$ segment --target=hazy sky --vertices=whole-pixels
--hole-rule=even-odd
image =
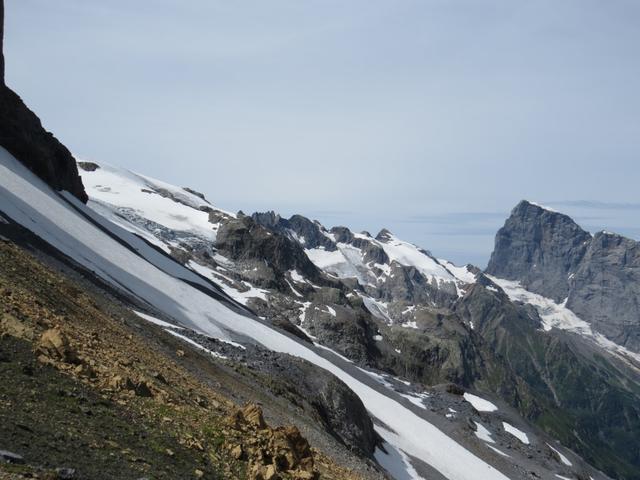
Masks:
[[[588,229],[608,228],[640,239],[640,2],[636,0],[274,0],[267,1],[165,0],[143,1],[119,0],[5,0],[7,81],[40,116],[43,121],[78,157],[120,165],[174,183],[202,190],[213,203],[230,210],[277,210],[284,214],[301,213],[330,225],[343,224],[375,233],[384,225],[400,236],[459,263],[486,264],[495,232],[518,200],[528,197],[574,215]]]

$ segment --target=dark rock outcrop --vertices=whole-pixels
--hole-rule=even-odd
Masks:
[[[373,423],[362,401],[348,386],[332,374],[301,359],[280,353],[260,351],[255,353],[249,352],[248,364],[267,376],[261,377],[269,382],[268,388],[275,394],[287,397],[316,417],[333,436],[353,451],[361,455],[369,456],[373,454],[378,438],[373,427]]]
[[[4,56],[0,55],[1,82],[0,87],[0,145],[26,166],[54,189],[68,191],[82,201],[86,202],[88,198],[77,169],[75,160],[67,148],[63,145],[49,132],[42,127],[40,120],[24,103],[19,96],[6,86],[4,80]],[[0,1],[0,20],[4,20],[4,4]],[[0,32],[0,39],[3,38],[3,28]]]
[[[315,281],[322,281],[321,274],[317,268],[309,259],[300,245],[285,235],[273,231],[256,222],[252,217],[245,216],[230,220],[221,223],[216,240],[216,248],[229,258],[235,261],[256,261],[273,271],[274,279],[281,279],[280,284],[284,287],[283,273],[292,270],[296,270],[305,277]]]
[[[257,212],[252,215],[252,219],[258,224],[270,230],[278,232],[289,236],[305,248],[323,248],[328,251],[336,251],[336,244],[325,234],[324,229],[317,221],[312,221],[301,215],[293,215],[288,220],[283,218],[271,210],[270,212]]]

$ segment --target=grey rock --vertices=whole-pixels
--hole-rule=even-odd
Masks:
[[[511,280],[518,280],[529,290],[560,302],[567,300],[566,305],[581,318],[591,324],[592,328],[616,343],[636,352],[640,351],[640,251],[639,242],[614,234],[599,232],[593,236],[581,228],[568,216],[542,208],[529,202],[523,201],[516,206],[496,237],[495,248],[487,269],[487,273]]]
[[[600,232],[595,234],[583,259],[572,278],[571,289],[566,305],[580,317],[590,323],[592,327],[616,343],[640,353],[640,243],[618,235]]]
[[[5,450],[0,450],[0,461],[4,463],[22,464],[24,463],[24,459],[21,455]]]
[[[84,171],[93,172],[101,168],[98,164],[91,162],[83,161],[79,161],[78,163],[77,161],[77,166]]]
[[[559,302],[564,300],[569,294],[569,275],[575,271],[585,254],[592,236],[578,226],[570,217],[541,207],[523,200],[513,210],[503,226],[496,234],[495,247],[486,270],[489,274],[511,280],[519,280],[528,289]]]
[[[196,196],[200,198],[205,201],[207,201],[204,194],[188,187],[183,187],[183,190]]]
[[[290,270],[296,270],[305,277],[316,282],[326,283],[318,269],[309,259],[299,243],[295,242],[285,235],[279,234],[259,224],[251,217],[246,216],[235,219],[230,219],[221,223],[216,238],[216,248],[225,256],[235,261],[246,261],[253,260],[264,264],[274,272],[274,281],[271,286],[287,290],[289,288],[284,280],[284,273]]]
[[[258,224],[272,231],[287,235],[293,240],[299,243],[305,248],[311,249],[316,248],[323,248],[328,251],[336,251],[336,244],[326,234],[324,228],[316,221],[312,221],[301,215],[294,215],[288,219],[284,219],[273,211],[263,213],[259,212],[252,214],[252,219]]]
[[[63,467],[61,468],[56,468],[56,475],[58,479],[63,480],[72,480],[76,478],[76,470],[72,468]]]

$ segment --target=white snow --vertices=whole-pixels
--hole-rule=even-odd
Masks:
[[[328,251],[323,248],[317,248],[313,249],[306,249],[305,252],[311,261],[320,269],[333,274],[340,278],[350,278],[352,277],[359,278],[359,273],[351,263],[345,257],[341,250]]]
[[[326,306],[326,307],[328,311],[331,316],[336,317],[337,315],[337,313],[335,309],[327,305]]]
[[[304,250],[311,261],[320,269],[341,278],[356,278],[362,286],[372,285],[373,286],[391,276],[391,265],[394,261],[401,265],[414,267],[430,281],[439,285],[442,282],[451,282],[457,286],[461,281],[435,259],[413,244],[400,240],[391,234],[388,241],[382,242],[362,234],[354,234],[357,238],[365,240],[383,249],[389,258],[389,264],[376,264],[372,262],[364,263],[364,251],[350,244],[340,242],[336,243],[337,251],[327,251],[322,247]],[[372,271],[376,269],[381,270],[382,274],[378,276]],[[325,235],[335,241],[335,237],[329,233]],[[463,269],[459,269],[460,274],[464,276]],[[466,278],[470,278],[467,271]]]
[[[136,315],[145,320],[156,325],[167,328],[182,330],[183,328],[164,321],[138,311],[132,310]]]
[[[109,206],[113,209],[130,209],[145,218],[170,229],[181,231],[189,231],[208,239],[215,239],[215,233],[207,213],[197,208],[201,206],[214,207],[195,195],[167,183],[134,173],[127,170],[100,163],[98,169],[92,172],[85,171],[79,168],[79,172],[92,202]],[[183,203],[176,202],[157,193],[148,193],[144,191],[156,192],[160,188],[168,191]],[[231,213],[220,211],[226,215],[235,216]],[[120,224],[125,227],[125,222]]]
[[[394,322],[389,315],[388,310],[388,303],[378,300],[376,300],[368,296],[360,294],[360,298],[361,297],[365,306],[370,313],[386,322],[387,324],[391,324]]]
[[[199,349],[204,351],[217,358],[226,359],[227,357],[217,352],[212,351],[202,346],[193,340],[172,330],[167,328],[165,331],[187,343],[192,345]]]
[[[429,398],[429,395],[425,393],[409,394],[403,394],[401,393],[400,395],[408,400],[417,406],[421,408],[425,408],[426,409],[424,402],[425,399]]]
[[[412,305],[407,307],[402,311],[402,315],[405,315],[410,313],[414,311],[415,309],[415,305]]]
[[[448,261],[443,259],[437,259],[441,264],[458,279],[463,282],[468,284],[472,284],[476,282],[476,274],[469,271],[468,266],[459,267]]]
[[[379,464],[390,474],[397,480],[422,480],[422,478],[417,472],[411,464],[406,454],[397,448],[391,443],[384,441],[383,446],[387,453],[377,447],[374,453],[374,457]],[[388,437],[393,440],[394,434],[391,432],[377,425],[375,429],[382,438]]]
[[[497,411],[499,408],[492,403],[482,398],[467,392],[465,392],[463,396],[464,400],[471,404],[477,411],[482,412],[490,412]]]
[[[527,434],[506,422],[503,421],[503,427],[506,432],[509,433],[515,437],[519,440],[524,444],[528,445],[530,443]]]
[[[201,265],[191,259],[187,265],[193,270],[207,278],[213,280],[232,298],[243,305],[246,305],[249,299],[254,298],[258,298],[266,301],[267,299],[268,290],[258,288],[245,281],[242,282],[248,290],[241,291],[228,285],[225,281],[220,281],[221,277],[226,279],[233,284],[233,281],[219,272],[205,266]]]
[[[555,210],[552,208],[548,207],[536,202],[530,201],[527,200],[527,203],[538,207],[548,211],[551,212],[557,213],[557,210]]]
[[[306,319],[306,315],[307,309],[311,306],[311,302],[303,302],[300,309],[299,320],[301,324],[304,324]]]
[[[297,283],[305,283],[307,282],[305,278],[295,270],[290,270],[289,273],[291,277],[292,280]]]
[[[549,444],[547,442],[547,446],[552,449],[555,453],[557,453],[562,463],[568,466],[572,466],[572,462],[564,455],[558,450]]]
[[[408,321],[401,324],[402,327],[407,328],[417,329],[419,328],[416,321]]]
[[[499,285],[512,301],[517,301],[530,304],[536,308],[543,323],[543,330],[548,331],[554,328],[569,331],[590,339],[600,346],[628,362],[629,357],[640,363],[640,354],[631,351],[620,345],[616,344],[599,333],[593,331],[589,323],[580,318],[566,306],[567,299],[559,305],[551,299],[529,291],[522,287],[519,282],[501,279],[487,275],[493,282]]]
[[[474,433],[479,439],[484,441],[488,443],[495,443],[495,442],[491,436],[491,434],[489,430],[485,428],[482,424],[479,423],[474,421],[475,426],[476,425],[477,429]]]
[[[289,287],[296,297],[301,298],[303,298],[303,295],[296,290],[288,279],[284,278],[287,283]]]
[[[428,279],[435,278],[450,281],[454,281],[454,276],[434,259],[425,253],[416,246],[410,243],[403,241],[392,235],[391,234],[389,240],[385,242],[378,242],[380,244],[391,261],[395,261],[402,265],[415,267],[419,271]]]
[[[510,456],[491,445],[487,444],[488,449],[489,448],[500,455],[504,457],[511,458]]]
[[[228,340],[241,336],[252,339],[272,350],[301,357],[331,372],[344,382],[361,398],[369,412],[396,433],[381,433],[386,441],[409,456],[418,458],[433,467],[449,480],[475,480],[480,476],[486,480],[505,480],[507,477],[453,440],[433,425],[385,394],[358,380],[308,347],[258,321],[234,311],[212,297],[160,269],[134,253],[90,222],[75,210],[90,212],[88,208],[69,195],[65,197],[75,208],[71,206],[4,150],[0,150],[0,205],[4,214],[21,224],[112,285],[127,290],[187,327],[212,337]],[[120,231],[112,225],[114,234]],[[176,263],[175,269],[184,268]],[[403,471],[412,473],[408,467]]]

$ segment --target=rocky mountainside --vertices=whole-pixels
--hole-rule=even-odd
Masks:
[[[225,478],[258,480],[369,479],[503,480],[508,479],[640,479],[640,356],[630,335],[614,333],[634,323],[629,304],[619,303],[618,317],[611,318],[622,291],[634,302],[637,257],[633,241],[608,234],[589,235],[567,217],[524,201],[499,233],[488,272],[472,266],[459,267],[382,229],[376,236],[342,227],[329,228],[297,214],[286,220],[273,212],[248,214],[219,210],[200,193],[102,163],[79,162],[47,131],[14,93],[2,85],[0,105],[0,478],[110,479],[115,478]],[[597,303],[600,309],[593,318],[584,314]]]
[[[273,212],[246,215],[220,211],[202,196],[193,196],[194,192],[102,164],[92,164],[81,171],[90,196],[90,207],[128,230],[144,237],[192,270],[221,285],[226,293],[275,327],[312,344],[325,346],[361,366],[378,371],[387,387],[413,399],[422,406],[437,410],[436,395],[427,386],[452,383],[502,398],[524,416],[608,472],[627,479],[636,469],[635,432],[638,428],[638,358],[632,352],[573,327],[585,321],[565,322],[571,310],[497,277],[487,276],[474,266],[458,267],[400,239],[384,229],[375,237],[366,232],[355,233],[344,227],[327,228],[298,214],[286,220]],[[584,385],[589,395],[578,394],[578,383]],[[395,376],[412,383],[396,382]]]
[[[524,201],[517,205],[496,237],[496,245],[486,272],[505,279],[518,281],[528,290],[552,299],[558,303],[563,303],[580,318],[586,321],[597,331],[613,342],[635,352],[640,352],[640,242],[609,232],[599,232],[593,235],[585,231],[567,216],[529,202]]]

